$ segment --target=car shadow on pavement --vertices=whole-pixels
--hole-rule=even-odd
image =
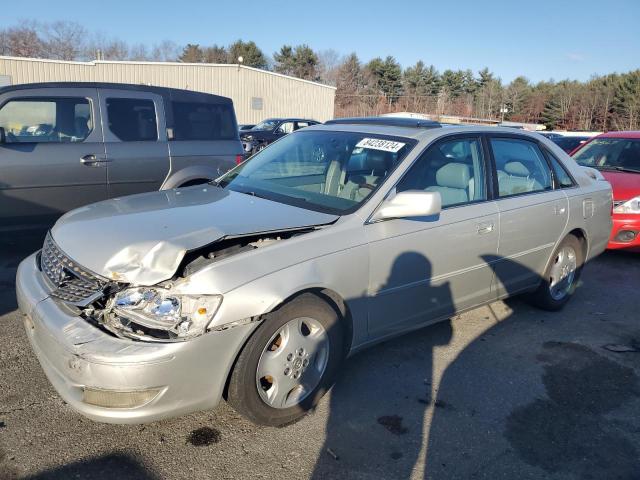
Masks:
[[[453,408],[435,410],[429,430],[424,479],[467,478],[546,478],[552,475],[557,478],[637,480],[640,476],[640,425],[637,414],[640,403],[640,379],[634,369],[590,343],[600,346],[605,336],[601,322],[590,313],[587,300],[593,301],[600,282],[593,276],[588,290],[580,292],[565,308],[561,319],[557,313],[537,310],[515,298],[508,301],[514,310],[510,317],[501,321],[467,346],[443,372],[436,401],[449,403]],[[615,263],[621,261],[616,254],[606,253]],[[586,331],[588,327],[595,329],[591,338]]]
[[[122,480],[153,480],[161,478],[150,471],[149,468],[142,463],[136,456],[125,452],[115,452],[107,454],[89,458],[62,466],[53,468],[25,478],[31,480],[50,480],[73,479],[73,478],[99,480],[111,480],[115,479]]]
[[[344,371],[331,391],[325,442],[312,475],[313,479],[340,478],[409,478],[421,452],[425,411],[432,403],[434,349],[449,344],[452,337],[451,321],[447,320],[382,344],[358,354],[348,360]],[[432,267],[430,262],[421,253],[405,252],[396,259],[386,283],[381,289],[392,288],[407,280],[402,276],[408,265],[422,280],[425,301],[422,305],[429,309],[429,299],[436,299],[453,306],[449,283],[435,286],[430,283]],[[394,358],[393,364],[382,359]]]
[[[616,362],[571,338],[581,321],[580,292],[567,307],[572,313],[558,322],[558,313],[537,310],[517,298],[485,307],[490,314],[475,328],[479,333],[472,339],[457,338],[455,324],[460,318],[439,323],[353,356],[331,392],[325,441],[312,474],[313,479],[338,478],[440,479],[461,478],[544,478],[557,473],[562,478],[600,478],[639,479],[640,465],[637,448],[640,426],[609,419],[608,415],[640,403],[640,382],[633,369]],[[516,261],[500,258],[502,268],[493,270],[497,277],[504,271],[526,276],[532,273]],[[446,358],[447,349],[459,351],[453,358]],[[497,256],[485,259],[489,265],[496,265]],[[423,258],[427,274],[429,262]],[[382,359],[398,359],[390,364]]]

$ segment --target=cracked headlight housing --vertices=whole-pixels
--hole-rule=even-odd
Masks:
[[[638,196],[621,204],[613,208],[613,213],[626,214],[640,214],[640,196]]]
[[[170,289],[154,288],[130,288],[118,292],[113,299],[111,309],[116,318],[111,320],[108,326],[127,336],[143,339],[166,341],[179,340],[186,340],[203,334],[217,311],[222,301],[222,295],[184,295],[173,293]]]

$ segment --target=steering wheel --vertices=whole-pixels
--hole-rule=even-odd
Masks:
[[[376,186],[373,185],[368,183],[360,183],[356,186],[358,186],[358,188],[366,188],[372,190],[372,191],[375,190]]]

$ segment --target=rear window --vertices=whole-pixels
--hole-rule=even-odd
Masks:
[[[237,138],[237,133],[233,109],[230,105],[223,105],[192,102],[176,102],[172,102],[174,118],[174,141],[180,141],[199,140],[203,141],[220,140],[231,140]]]

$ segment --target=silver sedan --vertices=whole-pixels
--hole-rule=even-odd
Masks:
[[[511,295],[522,294],[540,308],[559,310],[574,293],[583,264],[605,250],[611,227],[611,188],[596,171],[577,166],[561,149],[539,135],[499,128],[447,127],[424,121],[370,118],[333,121],[288,135],[209,185],[125,197],[82,207],[63,216],[46,237],[42,250],[22,261],[17,276],[17,293],[31,345],[50,381],[69,405],[94,420],[117,423],[147,422],[213,407],[223,398],[253,422],[280,426],[295,421],[315,406],[334,381],[348,355],[381,341]]]

